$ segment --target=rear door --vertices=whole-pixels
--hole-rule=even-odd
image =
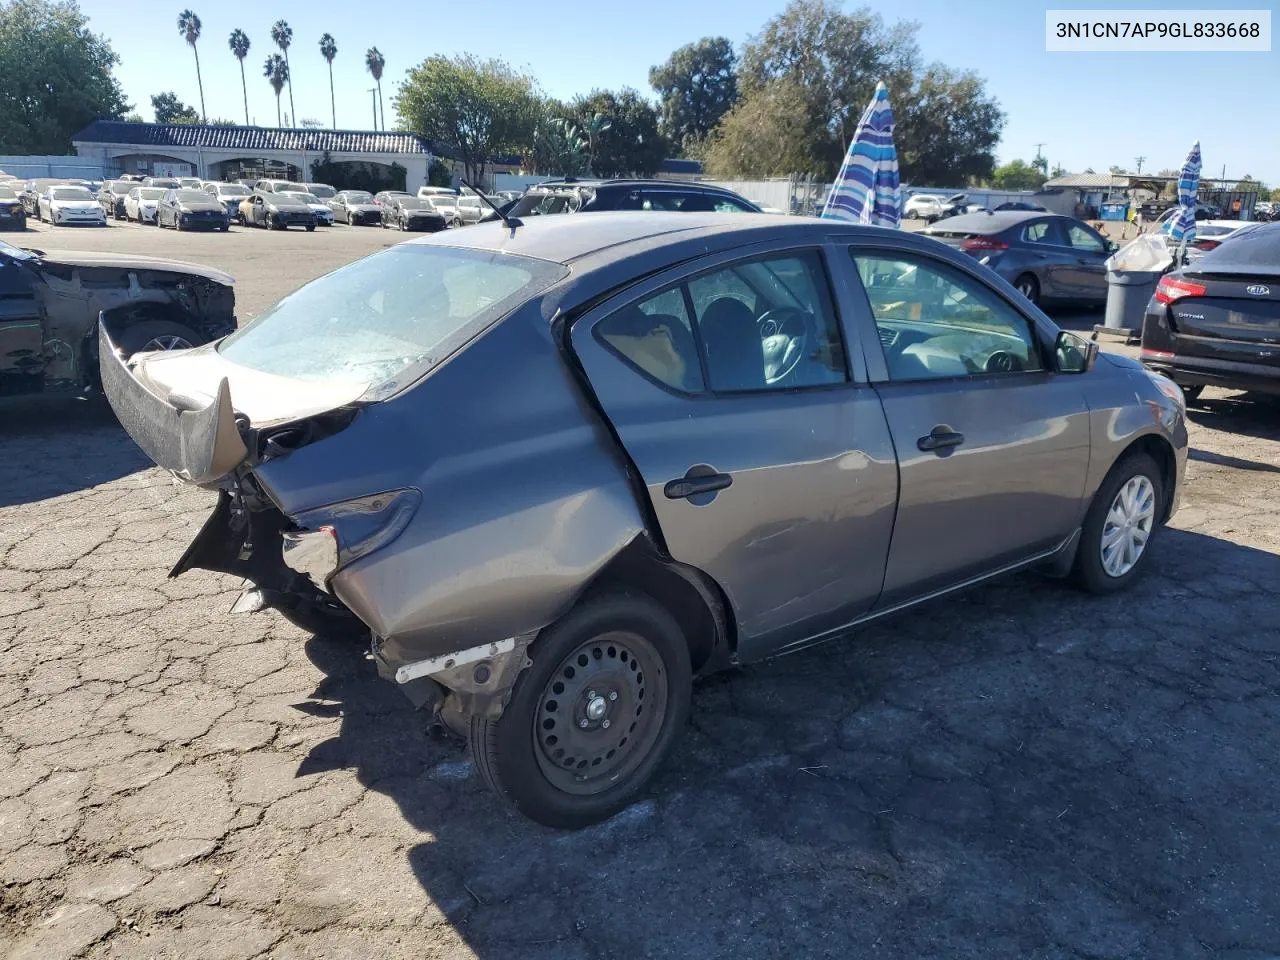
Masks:
[[[883,364],[869,364],[886,413],[900,465],[899,503],[880,607],[890,607],[1052,551],[1064,542],[1079,523],[1090,450],[1089,414],[1081,377],[1052,373],[1048,345],[1033,321],[976,276],[953,265],[914,251],[855,246],[847,251],[866,296],[862,308],[882,344]]]
[[[671,557],[708,573],[724,590],[736,615],[740,656],[748,660],[839,628],[870,608],[880,592],[897,493],[897,466],[880,401],[861,371],[856,350],[853,376],[839,309],[850,294],[831,289],[825,249],[802,248],[716,255],[640,283],[575,322],[571,342],[598,401],[640,477]]]

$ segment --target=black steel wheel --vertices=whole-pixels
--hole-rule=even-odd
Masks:
[[[609,592],[588,598],[558,623],[546,629],[528,650],[533,665],[520,674],[501,719],[472,718],[469,735],[478,770],[495,792],[531,818],[550,827],[575,828],[604,820],[635,800],[665,756],[687,717],[692,683],[687,641],[673,617],[651,597],[631,592]]]
[[[1032,274],[1019,275],[1014,284],[1015,289],[1033,304],[1039,304],[1040,288],[1037,278]]]

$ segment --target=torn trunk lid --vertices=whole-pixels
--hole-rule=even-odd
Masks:
[[[254,454],[246,440],[250,430],[286,424],[351,404],[365,392],[364,385],[307,382],[252,370],[224,359],[213,344],[188,350],[146,353],[125,359],[101,323],[99,329],[99,355],[103,390],[118,419],[142,450],[159,466],[194,484],[210,484],[229,474]]]

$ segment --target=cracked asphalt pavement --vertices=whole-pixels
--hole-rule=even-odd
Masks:
[[[17,958],[491,958],[772,957],[1264,958],[1280,956],[1280,515],[1280,402],[1213,390],[1191,414],[1191,456],[1181,512],[1153,545],[1149,574],[1128,593],[1097,600],[1033,575],[994,584],[803,653],[709,678],[696,686],[692,724],[644,800],[605,824],[573,834],[546,830],[505,812],[481,785],[462,746],[431,737],[425,719],[376,673],[358,644],[309,637],[273,614],[229,615],[239,582],[203,572],[165,579],[214,501],[210,493],[179,486],[145,459],[98,403],[42,403],[0,410],[0,953]],[[382,231],[195,236],[116,227],[95,233],[41,230],[39,245],[158,252],[228,266],[238,277],[243,317],[325,269],[388,241]]]

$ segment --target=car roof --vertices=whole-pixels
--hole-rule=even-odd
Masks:
[[[443,232],[404,242],[413,245],[437,245],[499,252],[565,264],[626,254],[628,247],[652,249],[693,239],[721,238],[717,246],[732,247],[782,235],[789,241],[820,243],[831,234],[872,236],[888,240],[915,242],[915,238],[906,232],[813,218],[752,213],[604,212],[580,216],[531,216],[522,218],[522,225],[513,231],[499,220],[478,223],[464,230]]]
[[[925,230],[926,234],[934,233],[965,232],[980,234],[994,234],[1027,221],[1048,218],[1062,220],[1070,220],[1074,218],[1042,211],[1014,210],[988,211],[962,215],[941,220]]]
[[[544,188],[581,187],[599,188],[606,187],[632,187],[641,186],[660,189],[726,193],[733,192],[719,185],[697,181],[679,181],[650,178],[564,178],[547,180],[529,186],[528,191]]]

